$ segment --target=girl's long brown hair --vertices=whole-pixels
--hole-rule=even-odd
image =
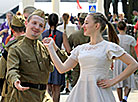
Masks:
[[[103,32],[105,30],[106,26],[107,23],[108,26],[108,37],[109,41],[113,42],[117,44],[119,44],[119,39],[116,32],[114,27],[111,23],[111,22],[108,21],[105,16],[101,13],[95,13],[91,14],[88,14],[92,16],[95,22],[96,23],[100,23],[101,27],[100,32]]]
[[[63,17],[64,23],[64,30],[66,30],[66,26],[68,22],[69,18],[69,14],[68,13],[64,13],[62,17]]]

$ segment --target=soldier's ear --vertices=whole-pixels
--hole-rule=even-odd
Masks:
[[[25,20],[25,28],[27,26],[28,22],[29,21]]]

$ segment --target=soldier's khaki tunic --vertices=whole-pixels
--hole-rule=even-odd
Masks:
[[[8,42],[5,46],[4,55],[3,53],[0,59],[0,78],[5,79],[7,68],[7,57],[8,51],[11,46],[12,45],[16,43],[18,41],[22,39],[23,39],[24,36],[21,36],[17,37],[17,38],[13,40]]]
[[[1,102],[8,102],[9,99],[7,97],[7,92],[10,87],[8,87],[7,80],[6,79],[7,65],[7,59],[8,51],[13,44],[14,46],[15,42],[16,44],[18,40],[19,41],[24,38],[24,35],[23,35],[21,36],[20,36],[13,40],[8,42],[5,47],[6,47],[4,51],[4,53],[0,59],[0,79],[1,77],[4,81],[3,87],[1,95],[2,97]]]
[[[87,43],[90,41],[90,38],[86,36],[84,36],[84,31],[82,27],[80,30],[75,32],[69,36],[68,40],[71,47],[71,48],[75,48],[77,46],[82,44]],[[73,87],[76,83],[79,77],[80,73],[80,68],[79,63],[73,70],[72,75],[71,73],[72,78],[72,82],[71,86]]]
[[[14,87],[13,85],[16,80],[18,79],[22,82],[26,82],[36,84],[47,84],[49,75],[50,74],[48,73],[53,71],[53,66],[45,46],[39,41],[37,40],[31,40],[26,37],[25,38],[17,43],[9,49],[7,63],[7,70],[8,68],[7,77],[8,82],[12,88],[12,93],[11,93],[9,102],[42,102],[43,98],[44,98],[45,90],[41,90],[33,88],[31,88],[28,90],[24,91],[20,91],[15,88]],[[63,56],[62,53],[61,56]],[[60,58],[60,55],[59,56]]]

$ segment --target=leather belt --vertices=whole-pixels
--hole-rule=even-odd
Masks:
[[[26,82],[22,82],[21,85],[25,87],[36,88],[34,89],[42,90],[46,90],[46,84],[35,84]]]

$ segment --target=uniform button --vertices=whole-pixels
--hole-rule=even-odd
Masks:
[[[29,59],[28,62],[31,62]]]

